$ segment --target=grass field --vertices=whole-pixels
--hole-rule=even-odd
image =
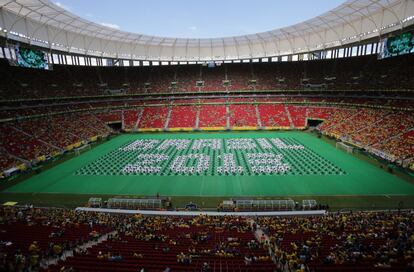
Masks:
[[[222,197],[282,197],[297,196],[303,198],[332,197],[349,197],[362,196],[382,198],[395,198],[414,199],[414,185],[369,163],[337,149],[333,146],[307,133],[299,132],[242,132],[240,133],[193,133],[171,134],[133,134],[121,135],[89,151],[6,189],[1,195],[27,194],[94,195],[128,195],[153,196],[157,194],[175,197],[217,198]],[[180,150],[171,145],[157,150],[156,145],[146,150],[147,154],[168,154],[170,159],[159,161],[160,172],[147,174],[122,171],[126,165],[136,163],[137,156],[142,153],[143,149],[119,152],[120,148],[124,148],[135,141],[145,139],[158,140],[160,145],[164,139],[184,139],[189,143],[187,147]],[[268,174],[255,172],[246,157],[246,153],[271,153],[275,155],[282,154],[282,158],[272,162],[289,165],[288,170]],[[210,157],[209,165],[196,174],[177,173],[171,170],[172,159],[196,153],[200,153]],[[228,175],[218,173],[218,167],[223,165],[223,153],[232,153],[237,164],[243,167],[243,173],[235,172]],[[223,152],[208,148],[203,148],[196,152],[190,148],[196,139],[222,139]],[[246,150],[242,148],[234,150],[229,150],[227,139],[252,138],[255,148]],[[277,138],[288,145],[297,145],[305,148],[297,150],[277,148],[270,138]],[[187,169],[197,166],[197,160],[190,156],[180,167]],[[267,150],[257,143],[259,138],[263,138],[272,144],[272,148]]]

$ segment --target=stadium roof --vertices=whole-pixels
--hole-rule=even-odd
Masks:
[[[247,35],[207,39],[189,39],[169,37],[159,37],[127,32],[107,27],[84,19],[62,8],[47,0],[0,0],[0,35],[7,38],[53,49],[96,56],[146,60],[187,61],[197,61],[260,58],[301,53],[335,47],[382,35],[389,32],[403,28],[413,23],[414,9],[414,0],[349,0],[334,9],[312,19],[290,26],[269,31]]]

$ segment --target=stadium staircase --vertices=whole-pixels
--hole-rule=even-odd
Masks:
[[[133,131],[137,131],[138,129],[138,125],[142,117],[144,109],[142,108],[141,108],[138,113],[138,116],[133,128]]]
[[[168,126],[171,119],[172,107],[172,103],[171,101],[169,106],[168,109],[167,117],[165,122],[164,129],[168,129]]]
[[[307,123],[307,121],[306,121],[309,117],[309,107],[306,107],[305,114],[305,123]]]
[[[88,139],[84,139],[78,135],[69,131],[67,131],[67,133],[75,138],[76,138],[83,141]]]
[[[388,113],[388,114],[381,116],[384,117],[377,120],[377,121],[372,123],[366,124],[366,126],[360,128],[351,133],[351,135],[358,134],[362,132],[367,129],[374,127],[382,123],[380,122],[383,122],[383,118],[385,118],[391,114],[392,113]]]
[[[5,155],[11,158],[13,158],[13,159],[22,163],[24,163],[28,162],[28,161],[24,159],[14,155],[8,152],[5,148],[1,147],[0,148],[0,155],[4,154]]]
[[[288,118],[290,124],[290,128],[292,129],[294,128],[294,124],[292,120],[292,118],[288,109],[287,106],[284,106],[285,111]]]
[[[388,138],[383,140],[382,143],[386,143],[392,140],[400,137],[408,133],[413,132],[414,132],[414,126],[413,128],[406,130],[402,131],[399,133]],[[374,143],[369,145],[366,146],[370,147],[374,146],[379,143],[377,142]]]
[[[62,148],[61,148],[50,143],[43,140],[43,139],[36,137],[36,135],[31,135],[26,132],[25,131],[18,128],[14,126],[11,127],[16,131],[25,135],[31,138],[35,139],[40,142],[53,148],[60,151],[63,151]]]
[[[257,126],[260,128],[264,127],[262,125],[262,123],[261,121],[259,109],[257,104],[255,104],[255,109],[257,121]]]
[[[82,254],[68,255],[57,262],[55,261],[48,267],[48,271],[58,271],[62,266],[69,267],[73,267],[77,272],[87,268],[90,271],[118,271],[131,272],[140,271],[140,267],[145,267],[145,271],[163,271],[167,267],[174,271],[200,271],[204,261],[210,264],[210,271],[218,271],[222,272],[231,271],[266,271],[273,270],[276,266],[270,258],[265,261],[258,261],[246,266],[244,257],[252,254],[256,256],[268,256],[268,252],[260,246],[254,249],[245,245],[256,238],[255,232],[249,231],[239,231],[233,228],[211,229],[210,226],[198,225],[187,226],[177,226],[169,228],[164,227],[156,230],[157,235],[165,235],[168,240],[145,240],[121,233],[114,239],[109,239],[108,235],[96,242],[88,243],[83,246],[83,249],[87,249],[87,254]],[[205,250],[211,250],[220,245],[230,240],[228,239],[235,239],[239,245],[237,247],[240,254],[230,257],[226,257],[208,253],[199,253],[194,256],[191,263],[187,264],[177,263],[177,255],[181,253],[188,254],[192,248],[198,252]],[[105,255],[109,250],[113,255],[118,253],[124,257],[122,261],[118,262],[97,259],[97,255],[101,252]],[[197,233],[199,234],[206,233],[209,238],[205,242],[193,243],[191,237]],[[132,257],[133,253],[139,253],[144,256],[141,258]],[[164,251],[165,246],[169,244],[169,251]],[[170,243],[174,241],[179,241],[179,243]],[[177,217],[173,220],[180,220]]]
[[[98,116],[95,115],[98,113],[94,112],[91,112],[91,116],[92,115],[95,120],[96,118],[96,122],[105,124],[105,128],[109,131],[112,131],[112,129],[103,122],[102,121]]]
[[[125,112],[126,111],[122,110],[121,117],[121,128],[124,129],[125,129]]]
[[[359,113],[357,110],[356,112],[340,122],[332,122],[331,124],[324,128],[324,130],[330,130],[342,125],[348,121],[349,120],[357,116]]]
[[[230,108],[228,104],[226,102],[226,129],[230,129]]]
[[[199,129],[199,124],[200,110],[200,106],[197,106],[196,117],[195,128],[198,129]]]
[[[74,257],[74,252],[73,248],[68,250],[64,250],[61,257],[53,257],[49,258],[44,262],[41,263],[40,267],[45,271],[49,271],[49,269],[52,269],[57,266],[59,262],[63,262],[68,258]],[[115,230],[115,231],[110,232],[103,235],[96,240],[91,240],[81,245],[77,245],[77,250],[86,252],[94,246],[95,246],[108,240],[108,238],[112,236],[116,236],[119,232]]]

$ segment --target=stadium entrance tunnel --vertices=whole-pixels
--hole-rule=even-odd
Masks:
[[[120,122],[110,122],[112,123],[107,123],[108,126],[115,131],[116,131],[120,132],[122,129],[122,123]]]
[[[316,127],[325,121],[321,119],[309,119],[308,117],[307,122],[307,126],[310,127]]]

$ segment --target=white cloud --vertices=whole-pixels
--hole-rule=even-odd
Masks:
[[[63,4],[60,2],[54,2],[55,5],[63,9],[70,11],[72,11],[72,8]]]
[[[193,31],[196,31],[197,29],[197,27],[195,26],[190,26],[189,29]]]
[[[101,22],[100,25],[116,29],[118,29],[119,31],[120,27],[120,26],[116,24]]]

